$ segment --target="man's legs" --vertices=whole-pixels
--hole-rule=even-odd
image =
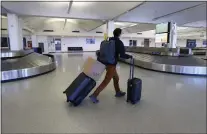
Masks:
[[[116,96],[117,97],[121,97],[125,95],[125,92],[120,91],[119,82],[119,78],[118,74],[116,70],[116,66],[110,65],[109,64],[106,68],[106,75],[104,80],[103,81],[98,87],[95,91],[90,97],[93,102],[96,103],[98,102],[97,97],[104,88],[108,85],[112,78],[113,78],[114,86],[116,93],[115,97]]]
[[[119,85],[119,77],[117,72],[116,69],[113,77],[114,88],[116,92],[115,96],[117,97],[121,97],[125,95],[126,93],[121,91]]]
[[[119,81],[119,77],[117,72],[115,68],[114,77],[113,75],[113,80],[114,88],[116,92],[120,92]]]
[[[110,65],[109,64],[106,68],[106,72],[105,79],[103,81],[98,87],[92,95],[96,97],[97,97],[102,90],[107,86],[113,77],[116,70],[116,66]]]

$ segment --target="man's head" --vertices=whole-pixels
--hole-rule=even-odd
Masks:
[[[123,31],[119,28],[117,28],[113,31],[114,37],[120,37],[120,36],[122,32]]]

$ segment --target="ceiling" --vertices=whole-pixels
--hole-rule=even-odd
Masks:
[[[76,19],[72,19],[56,18],[38,17],[22,17],[23,20],[27,26],[31,28],[37,32],[40,32],[44,30],[64,31],[72,32],[73,31],[82,31],[86,32],[89,31],[95,27],[97,27],[103,24],[103,22],[102,21],[94,20]]]
[[[22,17],[22,18],[24,22],[24,30],[26,26],[27,27],[31,28],[33,30],[38,33],[43,31],[44,30],[54,30],[54,32],[61,33],[61,32],[70,33],[73,31],[79,31],[83,33],[88,32],[93,33],[100,32],[104,32],[106,29],[106,24],[103,24],[103,21],[86,20],[78,19],[67,19],[67,22],[65,19],[61,18],[57,18],[37,17]],[[115,22],[115,27],[118,28],[122,28],[124,34],[128,34],[139,33],[150,35],[155,35],[155,29],[156,25],[155,24],[141,23],[137,23],[119,22]],[[177,29],[178,35],[179,37],[198,38],[205,38],[206,36],[206,28],[183,27],[182,27],[178,27]],[[2,17],[2,27],[3,29],[7,29],[7,19],[6,17]]]
[[[24,26],[30,28],[36,32],[41,32],[44,30],[52,30],[60,32],[62,31],[69,32],[77,30],[81,32],[94,32],[99,31],[104,32],[106,29],[106,22],[109,20],[115,20],[115,26],[123,29],[124,33],[135,33],[147,31],[151,30],[152,32],[155,28],[156,24],[164,22],[172,21],[176,22],[179,27],[195,27],[200,29],[187,28],[182,28],[178,30],[179,35],[187,35],[191,36],[203,34],[203,32],[206,32],[206,2],[145,2],[140,1],[128,2],[106,2],[102,1],[96,2],[89,1],[81,2],[74,1],[60,2],[46,2],[48,1],[42,2],[7,2],[3,1],[2,4],[2,13],[13,13],[17,14],[22,18],[24,22]]]
[[[3,7],[7,9],[12,12],[23,15],[45,16],[51,17],[72,18],[90,19],[101,20],[105,20],[112,19],[117,16],[126,11],[136,6],[143,2],[71,2],[72,5],[70,9],[70,2],[2,2]]]
[[[141,22],[156,23],[160,23],[169,21],[173,21],[177,23],[177,24],[181,26],[189,22],[201,21],[206,20],[206,2],[144,2],[146,3],[125,14],[118,18],[119,21]]]

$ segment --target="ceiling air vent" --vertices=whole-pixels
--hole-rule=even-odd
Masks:
[[[0,29],[2,30],[6,30],[8,29],[2,28]]]
[[[55,32],[52,30],[43,30],[43,32]]]
[[[142,33],[137,33],[138,35],[142,35]]]
[[[74,31],[71,32],[75,33],[80,33],[80,31],[74,30]]]
[[[98,31],[95,32],[98,33],[102,33],[104,32]]]

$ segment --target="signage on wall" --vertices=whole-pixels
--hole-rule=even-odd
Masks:
[[[86,38],[86,44],[95,44],[95,38]]]
[[[186,46],[188,48],[195,48],[196,46],[196,40],[194,39],[187,39]]]
[[[206,46],[207,46],[207,40],[203,40],[203,45]]]

